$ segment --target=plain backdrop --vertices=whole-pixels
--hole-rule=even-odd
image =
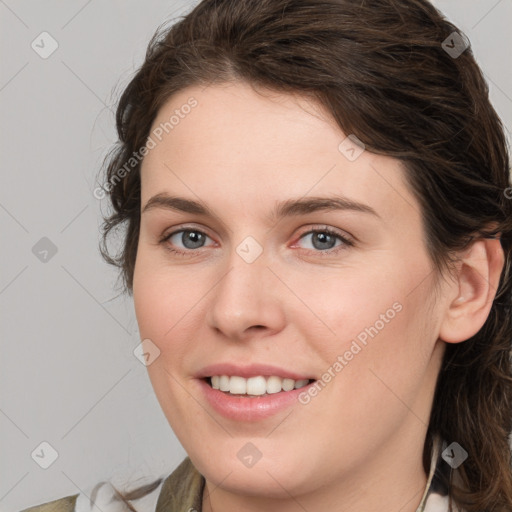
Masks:
[[[115,292],[116,270],[104,263],[98,251],[99,227],[106,204],[93,196],[101,163],[115,138],[114,119],[115,101],[143,59],[148,41],[160,23],[187,13],[198,1],[77,0],[36,2],[0,0],[0,140],[2,183],[0,190],[0,222],[2,239],[0,257],[1,354],[0,389],[0,511],[14,511],[76,493],[108,478],[115,483],[127,480],[140,484],[170,473],[186,455],[169,426],[156,399],[145,368],[132,352],[140,342],[131,299]],[[506,126],[509,140],[512,126],[512,92],[511,39],[512,0],[438,0],[434,2],[467,36],[489,83],[491,99]]]

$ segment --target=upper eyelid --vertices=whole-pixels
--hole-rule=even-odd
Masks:
[[[193,226],[179,226],[167,233],[162,235],[159,240],[167,240],[172,236],[178,233],[186,231],[193,231],[199,232],[205,235],[211,239],[213,239],[213,237],[208,234],[204,228],[197,228]]]

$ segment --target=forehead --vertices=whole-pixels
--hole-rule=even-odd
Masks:
[[[346,153],[347,147],[359,149],[340,129],[329,114],[317,103],[303,96],[286,94],[260,89],[256,91],[248,84],[237,82],[205,87],[194,86],[183,90],[171,97],[158,112],[150,133],[154,146],[145,157],[142,166],[142,205],[154,194],[165,192],[202,200],[209,205],[229,209],[234,214],[255,214],[256,210],[270,209],[275,202],[292,197],[315,196],[336,194],[369,204],[385,217],[396,217],[419,207],[405,183],[403,166],[399,160],[365,151],[359,155]]]

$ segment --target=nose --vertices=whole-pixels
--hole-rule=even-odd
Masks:
[[[250,263],[244,260],[234,249],[228,263],[228,268],[218,283],[211,292],[211,305],[208,309],[206,320],[210,327],[223,334],[225,338],[238,341],[242,341],[256,335],[265,336],[278,332],[284,328],[285,318],[283,307],[283,298],[279,296],[282,285],[268,266],[269,262],[264,251],[256,260]]]

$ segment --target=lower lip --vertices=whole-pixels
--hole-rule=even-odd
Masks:
[[[250,422],[264,419],[284,410],[294,404],[299,402],[298,398],[301,393],[308,390],[310,386],[314,385],[315,381],[301,388],[277,393],[253,397],[237,396],[230,395],[217,389],[213,389],[204,379],[197,380],[207,400],[214,410],[227,418],[239,421],[246,421]]]

